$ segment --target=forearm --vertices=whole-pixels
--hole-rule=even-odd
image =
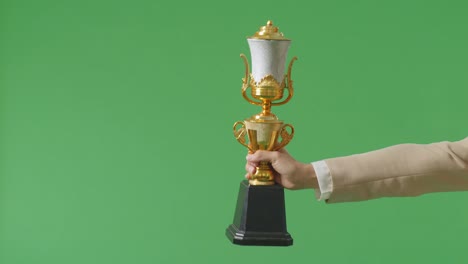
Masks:
[[[333,190],[327,202],[360,201],[382,197],[401,196],[417,196],[425,193],[436,192],[468,190],[468,138],[457,142],[442,142],[425,145],[411,144],[403,144],[367,153],[325,160],[330,170]]]

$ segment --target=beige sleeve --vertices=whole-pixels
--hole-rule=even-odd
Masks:
[[[442,142],[424,145],[412,144],[402,144],[371,152],[344,157],[334,158],[325,160],[330,169],[330,173],[332,178],[333,190],[327,202],[328,203],[359,201],[384,197],[418,196],[426,193],[437,192],[460,191],[468,190],[468,137],[458,142]]]

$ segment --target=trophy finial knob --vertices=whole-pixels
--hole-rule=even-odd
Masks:
[[[273,25],[273,22],[270,20],[268,20],[266,26],[264,26],[260,27],[259,31],[258,31],[251,37],[249,37],[255,39],[272,40],[289,40],[284,37],[283,33],[279,32],[279,28]]]

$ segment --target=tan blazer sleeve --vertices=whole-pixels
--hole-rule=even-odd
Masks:
[[[333,191],[327,201],[328,203],[358,201],[386,197],[418,196],[426,193],[437,192],[460,191],[468,190],[468,137],[458,142],[440,142],[426,145],[410,144],[402,144],[367,153],[325,160],[329,168],[332,179]]]

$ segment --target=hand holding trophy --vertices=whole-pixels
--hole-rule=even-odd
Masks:
[[[292,65],[297,58],[295,57],[290,61],[287,73],[284,74],[286,56],[291,41],[285,38],[276,26],[269,20],[266,26],[261,27],[248,41],[250,47],[252,62],[252,72],[249,74],[249,64],[245,55],[241,54],[246,69],[242,87],[242,95],[249,103],[263,107],[261,112],[243,121],[238,121],[233,125],[234,137],[252,153],[258,150],[276,151],[286,146],[291,140],[294,134],[294,129],[292,125],[283,123],[276,115],[271,112],[271,107],[287,103],[293,96],[293,82],[291,78]],[[234,222],[226,229],[226,235],[234,244],[247,245],[259,245],[290,246],[293,241],[286,228],[286,222],[284,198],[284,189],[275,183],[273,170],[269,162],[260,162],[255,174],[250,177],[249,181],[241,182]],[[289,91],[287,97],[283,100],[285,88]],[[249,87],[252,99],[246,94]]]

